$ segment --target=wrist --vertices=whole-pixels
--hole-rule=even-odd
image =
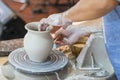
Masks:
[[[65,28],[70,25],[71,25],[73,21],[65,16],[68,15],[68,12],[63,12],[62,14],[61,12],[62,19],[61,19],[63,23],[64,24],[66,24],[62,27]]]
[[[69,11],[64,11],[66,12],[61,13],[63,18],[69,21],[70,22],[74,22],[67,16],[69,15]]]

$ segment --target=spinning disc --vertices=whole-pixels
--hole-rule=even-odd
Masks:
[[[18,70],[25,71],[23,72],[30,73],[43,73],[55,71],[61,69],[66,66],[66,65],[68,61],[67,57],[62,53],[58,51],[54,50],[56,51],[51,51],[49,56],[46,61],[41,63],[37,62],[34,62],[30,60],[24,49],[25,48],[21,48],[17,49],[10,53],[9,57],[8,58],[10,63]]]

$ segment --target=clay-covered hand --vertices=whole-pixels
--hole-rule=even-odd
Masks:
[[[57,26],[59,26],[65,28],[73,23],[72,22],[72,21],[68,19],[64,18],[63,13],[59,13],[57,14],[53,14],[49,16],[47,17],[49,18],[44,18],[40,20],[40,23],[38,27],[39,30],[45,30],[48,25]]]
[[[71,25],[69,26],[65,29],[61,28],[59,30],[55,32],[55,43],[59,45],[67,45],[65,44],[70,45],[71,45],[75,43],[79,40],[79,38],[89,34],[93,32],[97,32],[99,29],[99,28],[87,26],[73,25],[75,26]]]

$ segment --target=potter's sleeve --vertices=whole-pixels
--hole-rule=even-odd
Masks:
[[[117,6],[116,8],[109,13],[103,17],[104,32],[105,42],[107,52],[112,65],[114,69],[116,75],[118,79],[119,80],[120,80],[120,6]]]

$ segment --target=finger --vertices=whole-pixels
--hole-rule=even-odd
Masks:
[[[54,40],[56,41],[60,41],[61,43],[58,44],[60,45],[64,45],[64,43],[63,38],[69,36],[70,35],[70,31],[69,33],[68,31],[61,28],[62,29],[58,30],[55,34],[55,36]]]
[[[64,42],[62,41],[56,41],[55,44],[59,46],[63,46],[64,44]]]
[[[59,45],[63,44],[63,41],[57,41],[55,42],[58,46]]]
[[[43,31],[47,29],[45,28],[49,25],[46,18],[42,18],[44,19],[41,19],[39,24],[38,25],[38,29],[39,31]]]
[[[78,34],[72,34],[74,35],[70,35],[69,38],[65,38],[63,39],[64,43],[64,44],[69,45],[71,45],[75,43],[79,40],[80,36],[79,38]]]
[[[59,36],[59,34],[60,36],[62,32],[62,28],[61,28],[55,32],[55,38]]]
[[[61,46],[64,45],[63,38],[65,37],[63,35],[59,35],[59,37],[58,35],[54,41],[57,45]]]
[[[52,14],[54,15],[50,15],[48,18],[50,24],[56,26],[54,25],[61,26],[61,16],[62,18],[61,14]]]
[[[57,35],[59,36],[54,37],[54,39],[55,41],[62,40],[64,36],[61,34]]]
[[[72,33],[71,32],[66,30],[62,28],[59,29],[59,30],[55,32],[55,37],[57,37],[57,36],[62,34],[64,36],[68,36]]]

